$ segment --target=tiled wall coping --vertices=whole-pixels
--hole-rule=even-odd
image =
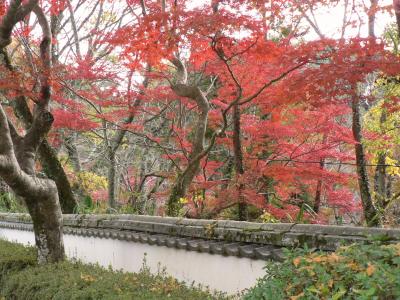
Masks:
[[[400,241],[400,229],[374,228],[355,227],[281,223],[277,224],[271,224],[218,220],[204,220],[149,216],[127,215],[63,215],[64,233],[78,235],[120,239],[195,251],[208,252],[215,254],[241,256],[262,259],[281,259],[281,247],[292,247],[308,245],[308,247],[331,251],[343,243],[350,243],[364,241],[373,238],[387,240],[393,242]],[[0,227],[4,227],[30,231],[32,227],[29,215],[25,214],[0,213]]]

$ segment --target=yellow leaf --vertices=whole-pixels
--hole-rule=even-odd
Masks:
[[[93,282],[97,280],[92,276],[90,275],[86,275],[81,273],[81,280],[85,281],[86,282]]]
[[[331,287],[332,289],[334,282],[332,279],[328,281],[328,285],[330,289]]]
[[[368,266],[366,270],[367,275],[369,276],[373,275],[374,271],[375,273],[376,267],[374,265],[370,264],[368,264]]]
[[[312,257],[311,261],[316,263],[325,262],[326,260],[326,258],[322,256],[317,256],[313,258]]]
[[[291,296],[290,299],[291,300],[296,300],[303,296],[304,296],[304,292],[301,293],[295,296]]]
[[[187,198],[183,198],[183,197],[179,199],[179,202],[182,204],[187,204],[188,203],[188,199]]]
[[[386,248],[390,248],[395,250],[396,251],[396,255],[399,256],[400,256],[400,243],[396,243],[398,244],[394,244],[383,246]]]
[[[339,262],[344,258],[340,256],[335,253],[333,253],[328,256],[328,261],[332,263],[333,262]]]
[[[301,259],[302,258],[298,257],[294,259],[293,258],[293,263],[296,267],[300,264],[301,260]]]
[[[346,265],[351,269],[351,270],[356,271],[360,268],[359,267],[355,262],[351,262]]]

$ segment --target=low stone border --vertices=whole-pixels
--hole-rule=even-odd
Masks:
[[[344,226],[336,226],[297,224],[268,224],[219,220],[201,220],[148,216],[126,215],[64,215],[64,232],[68,234],[125,240],[194,251],[223,255],[230,255],[260,259],[274,259],[279,260],[282,256],[282,247],[294,247],[307,245],[311,248],[332,251],[342,244],[364,241],[374,238],[392,242],[400,242],[400,229],[371,228]],[[22,230],[32,230],[31,220],[28,214],[0,214],[0,227],[12,228]]]

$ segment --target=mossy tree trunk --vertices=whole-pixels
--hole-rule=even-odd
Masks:
[[[51,127],[54,119],[48,109],[51,96],[50,74],[51,70],[51,43],[52,37],[50,27],[44,12],[39,6],[38,1],[32,0],[22,3],[18,0],[11,1],[0,25],[0,47],[3,63],[12,69],[5,49],[11,42],[11,33],[15,25],[33,12],[36,16],[43,33],[43,37],[40,46],[40,65],[41,72],[39,76],[40,92],[35,104],[31,125],[24,136],[20,135],[6,114],[0,103],[0,176],[14,192],[25,201],[32,218],[39,263],[57,262],[64,258],[64,250],[62,234],[62,216],[56,184],[52,180],[38,177],[36,173],[35,164],[36,155],[40,146]]]
[[[238,219],[241,221],[245,221],[247,218],[247,206],[242,192],[245,186],[241,182],[242,178],[240,177],[244,174],[243,157],[243,153],[241,139],[241,113],[239,104],[235,104],[233,108],[233,140],[234,162],[236,174],[239,181],[238,190]]]
[[[197,105],[198,113],[196,120],[196,124],[193,133],[192,147],[188,159],[186,167],[180,173],[177,177],[170,193],[167,205],[167,214],[170,216],[176,216],[180,207],[179,199],[186,196],[188,190],[193,180],[199,171],[201,159],[204,158],[206,134],[208,119],[208,114],[210,109],[210,105],[206,95],[197,85],[190,85],[188,82],[186,67],[180,59],[176,58],[171,62],[177,67],[177,83],[171,86],[176,95],[180,97],[185,97],[192,100]]]
[[[362,142],[362,137],[361,116],[359,98],[354,96],[352,104],[352,126],[353,136],[356,142],[355,147],[356,162],[357,168],[357,173],[361,199],[365,218],[366,222],[368,226],[375,226],[379,225],[379,218],[377,210],[374,205],[371,194],[369,184],[369,178],[366,167],[366,162],[364,146]]]

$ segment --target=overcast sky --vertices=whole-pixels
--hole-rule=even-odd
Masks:
[[[344,11],[344,4],[333,9],[324,9],[316,16],[319,26],[326,36],[331,36],[340,37],[340,28],[342,23]],[[390,15],[389,13],[378,13],[376,17],[375,30],[377,36],[381,36],[388,24],[395,22],[395,17]],[[346,31],[347,36],[353,36],[358,34],[358,28],[352,28],[348,27]],[[361,35],[365,38],[368,34],[368,28],[366,23],[361,29]],[[379,5],[392,5],[392,0],[379,0]],[[367,20],[367,15],[362,15],[366,22]],[[315,32],[311,32],[312,36],[316,38]],[[369,6],[370,4],[368,0],[364,3]],[[342,0],[340,1],[343,3],[346,1]]]

